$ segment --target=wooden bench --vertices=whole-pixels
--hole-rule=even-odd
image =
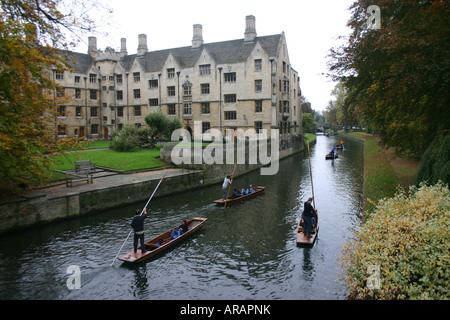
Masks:
[[[93,183],[93,181],[92,172],[96,170],[95,163],[94,163],[90,160],[82,160],[80,161],[75,161],[75,170],[73,171],[69,171],[65,172],[66,176],[66,187],[72,187],[72,183],[75,182],[87,180],[87,183]]]

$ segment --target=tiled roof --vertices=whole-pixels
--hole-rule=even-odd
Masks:
[[[181,68],[191,68],[195,65],[204,49],[212,56],[216,63],[221,64],[242,62],[247,59],[257,42],[266,50],[269,56],[276,56],[280,40],[283,34],[259,37],[252,42],[247,43],[242,39],[203,44],[201,47],[194,49],[190,46],[147,52],[144,56],[138,58],[137,54],[127,55],[120,60],[120,62],[125,70],[130,70],[134,61],[138,61],[141,65],[145,72],[156,72],[161,71],[170,54],[176,59]],[[88,54],[65,51],[64,54],[69,65],[74,69],[76,73],[86,73],[94,61]]]

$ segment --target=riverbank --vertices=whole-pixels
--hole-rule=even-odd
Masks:
[[[385,149],[380,146],[378,138],[370,134],[359,132],[353,132],[345,135],[364,141],[364,214],[372,212],[376,203],[381,199],[394,196],[399,186],[407,191],[410,186],[414,184],[415,175],[417,174],[419,163],[416,161],[395,155],[394,150],[390,148]]]

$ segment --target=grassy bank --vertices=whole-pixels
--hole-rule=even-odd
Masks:
[[[80,160],[92,160],[96,165],[122,171],[146,169],[165,166],[164,164],[157,159],[160,155],[160,149],[143,149],[130,152],[119,152],[109,149],[105,149],[103,150],[97,150],[73,152],[69,153],[64,156],[59,156],[53,157],[53,164],[50,169],[53,181],[64,179],[64,175],[53,171],[54,170],[58,170],[62,171],[66,170],[70,170],[74,168],[74,162]]]
[[[418,167],[418,163],[411,160],[395,156],[393,150],[381,148],[377,139],[369,134],[358,132],[354,132],[349,134],[361,138],[365,140],[364,155],[364,171],[365,179],[364,183],[365,209],[366,214],[372,212],[375,204],[381,199],[394,196],[398,186],[402,187],[407,190],[409,186],[413,184]]]

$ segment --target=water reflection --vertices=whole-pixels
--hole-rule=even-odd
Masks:
[[[321,220],[318,238],[313,248],[297,248],[295,242],[295,230],[304,202],[312,194],[308,158],[301,153],[282,161],[277,176],[259,176],[259,170],[235,179],[234,186],[262,185],[267,187],[264,194],[241,204],[225,208],[214,206],[213,201],[221,196],[221,186],[217,185],[168,197],[152,199],[148,211],[150,216],[146,220],[146,239],[158,234],[188,218],[205,217],[209,220],[202,230],[179,245],[144,264],[127,267],[118,261],[111,267],[108,267],[129,232],[129,224],[136,208],[142,207],[145,203],[118,208],[97,214],[61,222],[0,237],[0,299],[342,299],[346,292],[338,280],[339,267],[336,261],[349,230],[359,223],[362,205],[362,178],[363,174],[362,143],[344,140],[346,149],[339,152],[339,158],[333,161],[324,159],[337,139],[318,136],[317,145],[311,147],[311,158],[315,197]],[[81,270],[81,290],[69,290],[66,285],[67,269],[71,265],[78,265]],[[132,248],[132,238],[123,248],[123,254]]]

